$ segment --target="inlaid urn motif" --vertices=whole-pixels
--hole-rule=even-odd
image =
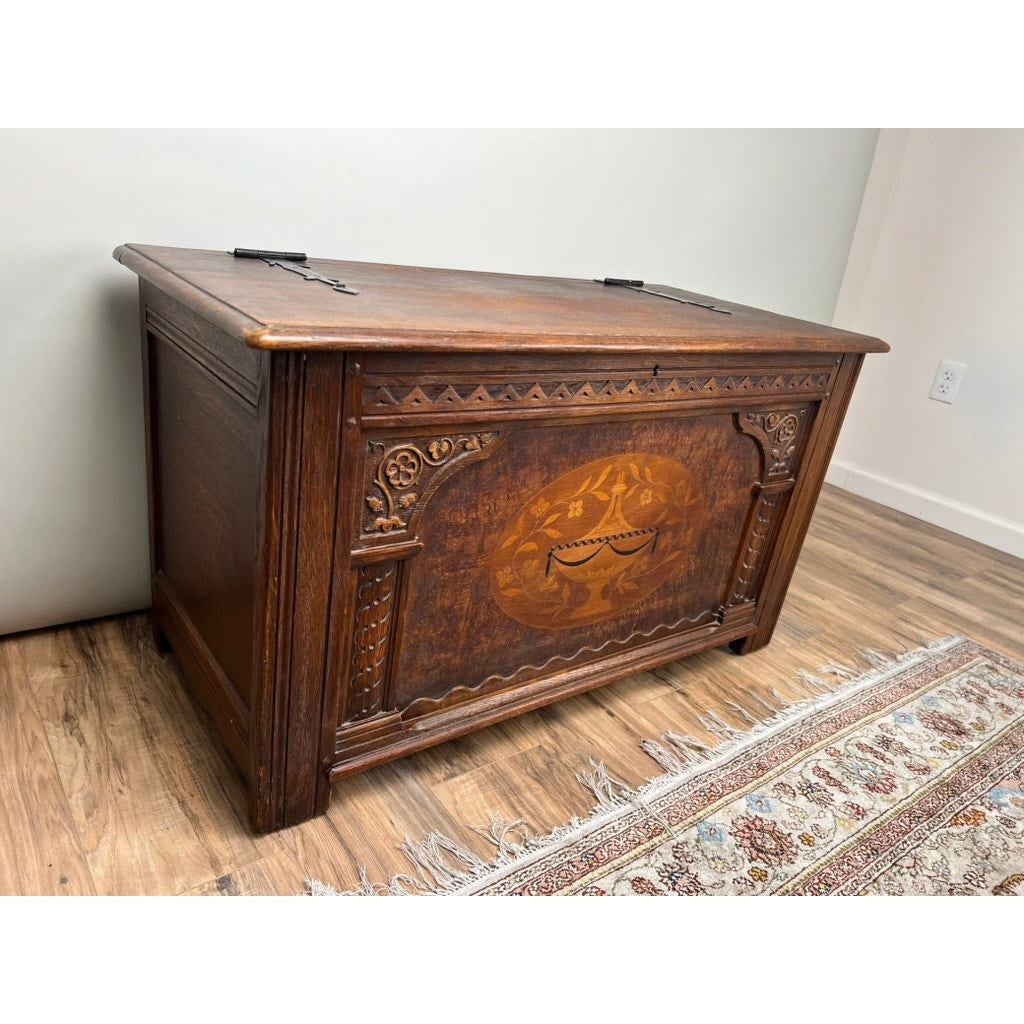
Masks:
[[[509,616],[527,625],[561,629],[598,622],[642,600],[680,568],[694,530],[699,504],[688,469],[666,457],[640,453],[627,453],[591,462],[557,479],[533,496],[500,536],[491,565],[491,594]]]

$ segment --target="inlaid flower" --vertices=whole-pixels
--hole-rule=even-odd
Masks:
[[[544,499],[540,499],[537,503],[532,506],[531,513],[535,518],[539,518],[545,514],[551,507],[549,502]]]
[[[649,505],[653,501],[654,495],[653,491],[649,488],[645,488],[641,493],[639,497],[640,503],[643,506]]]
[[[767,797],[762,794],[748,794],[746,797],[747,806],[753,811],[758,814],[769,814],[772,808],[771,803]]]
[[[576,518],[582,515],[583,511],[583,500],[578,500],[570,502],[567,512],[567,518]]]
[[[385,474],[392,485],[397,488],[404,488],[414,482],[420,472],[421,464],[420,458],[410,451],[400,451],[393,456],[386,465]]]
[[[697,832],[700,838],[707,841],[717,843],[722,843],[725,838],[725,830],[721,825],[711,822],[705,821],[700,823],[696,826]]]
[[[510,567],[504,567],[497,571],[496,576],[499,586],[505,587],[512,583],[515,578],[515,573]]]
[[[753,862],[759,861],[768,866],[793,863],[797,856],[796,847],[792,839],[778,828],[771,820],[758,816],[742,816],[734,822],[730,832],[738,848],[743,849],[749,860]]]

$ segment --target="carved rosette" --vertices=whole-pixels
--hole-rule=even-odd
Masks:
[[[390,445],[380,441],[368,441],[368,454],[377,460],[370,491],[364,500],[372,517],[363,523],[364,534],[397,534],[408,530],[414,516],[450,469],[459,463],[489,454],[487,450],[498,437],[497,432],[483,432],[454,437],[444,436],[427,441],[413,441]]]
[[[393,618],[397,563],[392,561],[362,567],[358,569],[355,620],[352,647],[353,652],[347,700],[343,720],[349,722],[357,722],[379,713],[384,707],[386,668]]]

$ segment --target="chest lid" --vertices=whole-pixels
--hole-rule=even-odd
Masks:
[[[889,347],[876,339],[665,286],[626,281],[615,285],[592,280],[499,274],[310,258],[304,262],[310,277],[263,260],[239,258],[227,252],[128,244],[116,248],[115,258],[161,290],[252,347],[264,349],[320,349],[471,352],[642,352],[882,352]],[[342,283],[345,291],[330,286],[332,281]]]

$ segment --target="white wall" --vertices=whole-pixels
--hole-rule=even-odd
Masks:
[[[109,256],[124,241],[217,248],[239,245],[299,249],[321,256],[544,274],[637,276],[827,322],[831,316],[877,135],[874,130],[720,130],[704,103],[689,99],[675,33],[654,31],[646,20],[587,15],[538,3],[491,10],[476,4],[247,6],[181,0],[170,8],[108,3],[61,9],[23,7],[0,69],[0,89],[7,100],[0,130],[0,324],[0,633],[137,608],[148,603],[144,459],[134,278]]]
[[[882,132],[836,310],[834,324],[880,336],[893,346],[892,354],[868,359],[828,476],[833,483],[1024,558],[1024,146],[1024,130],[901,130],[887,129]],[[945,357],[968,365],[957,402],[952,407],[927,399],[939,361]]]

